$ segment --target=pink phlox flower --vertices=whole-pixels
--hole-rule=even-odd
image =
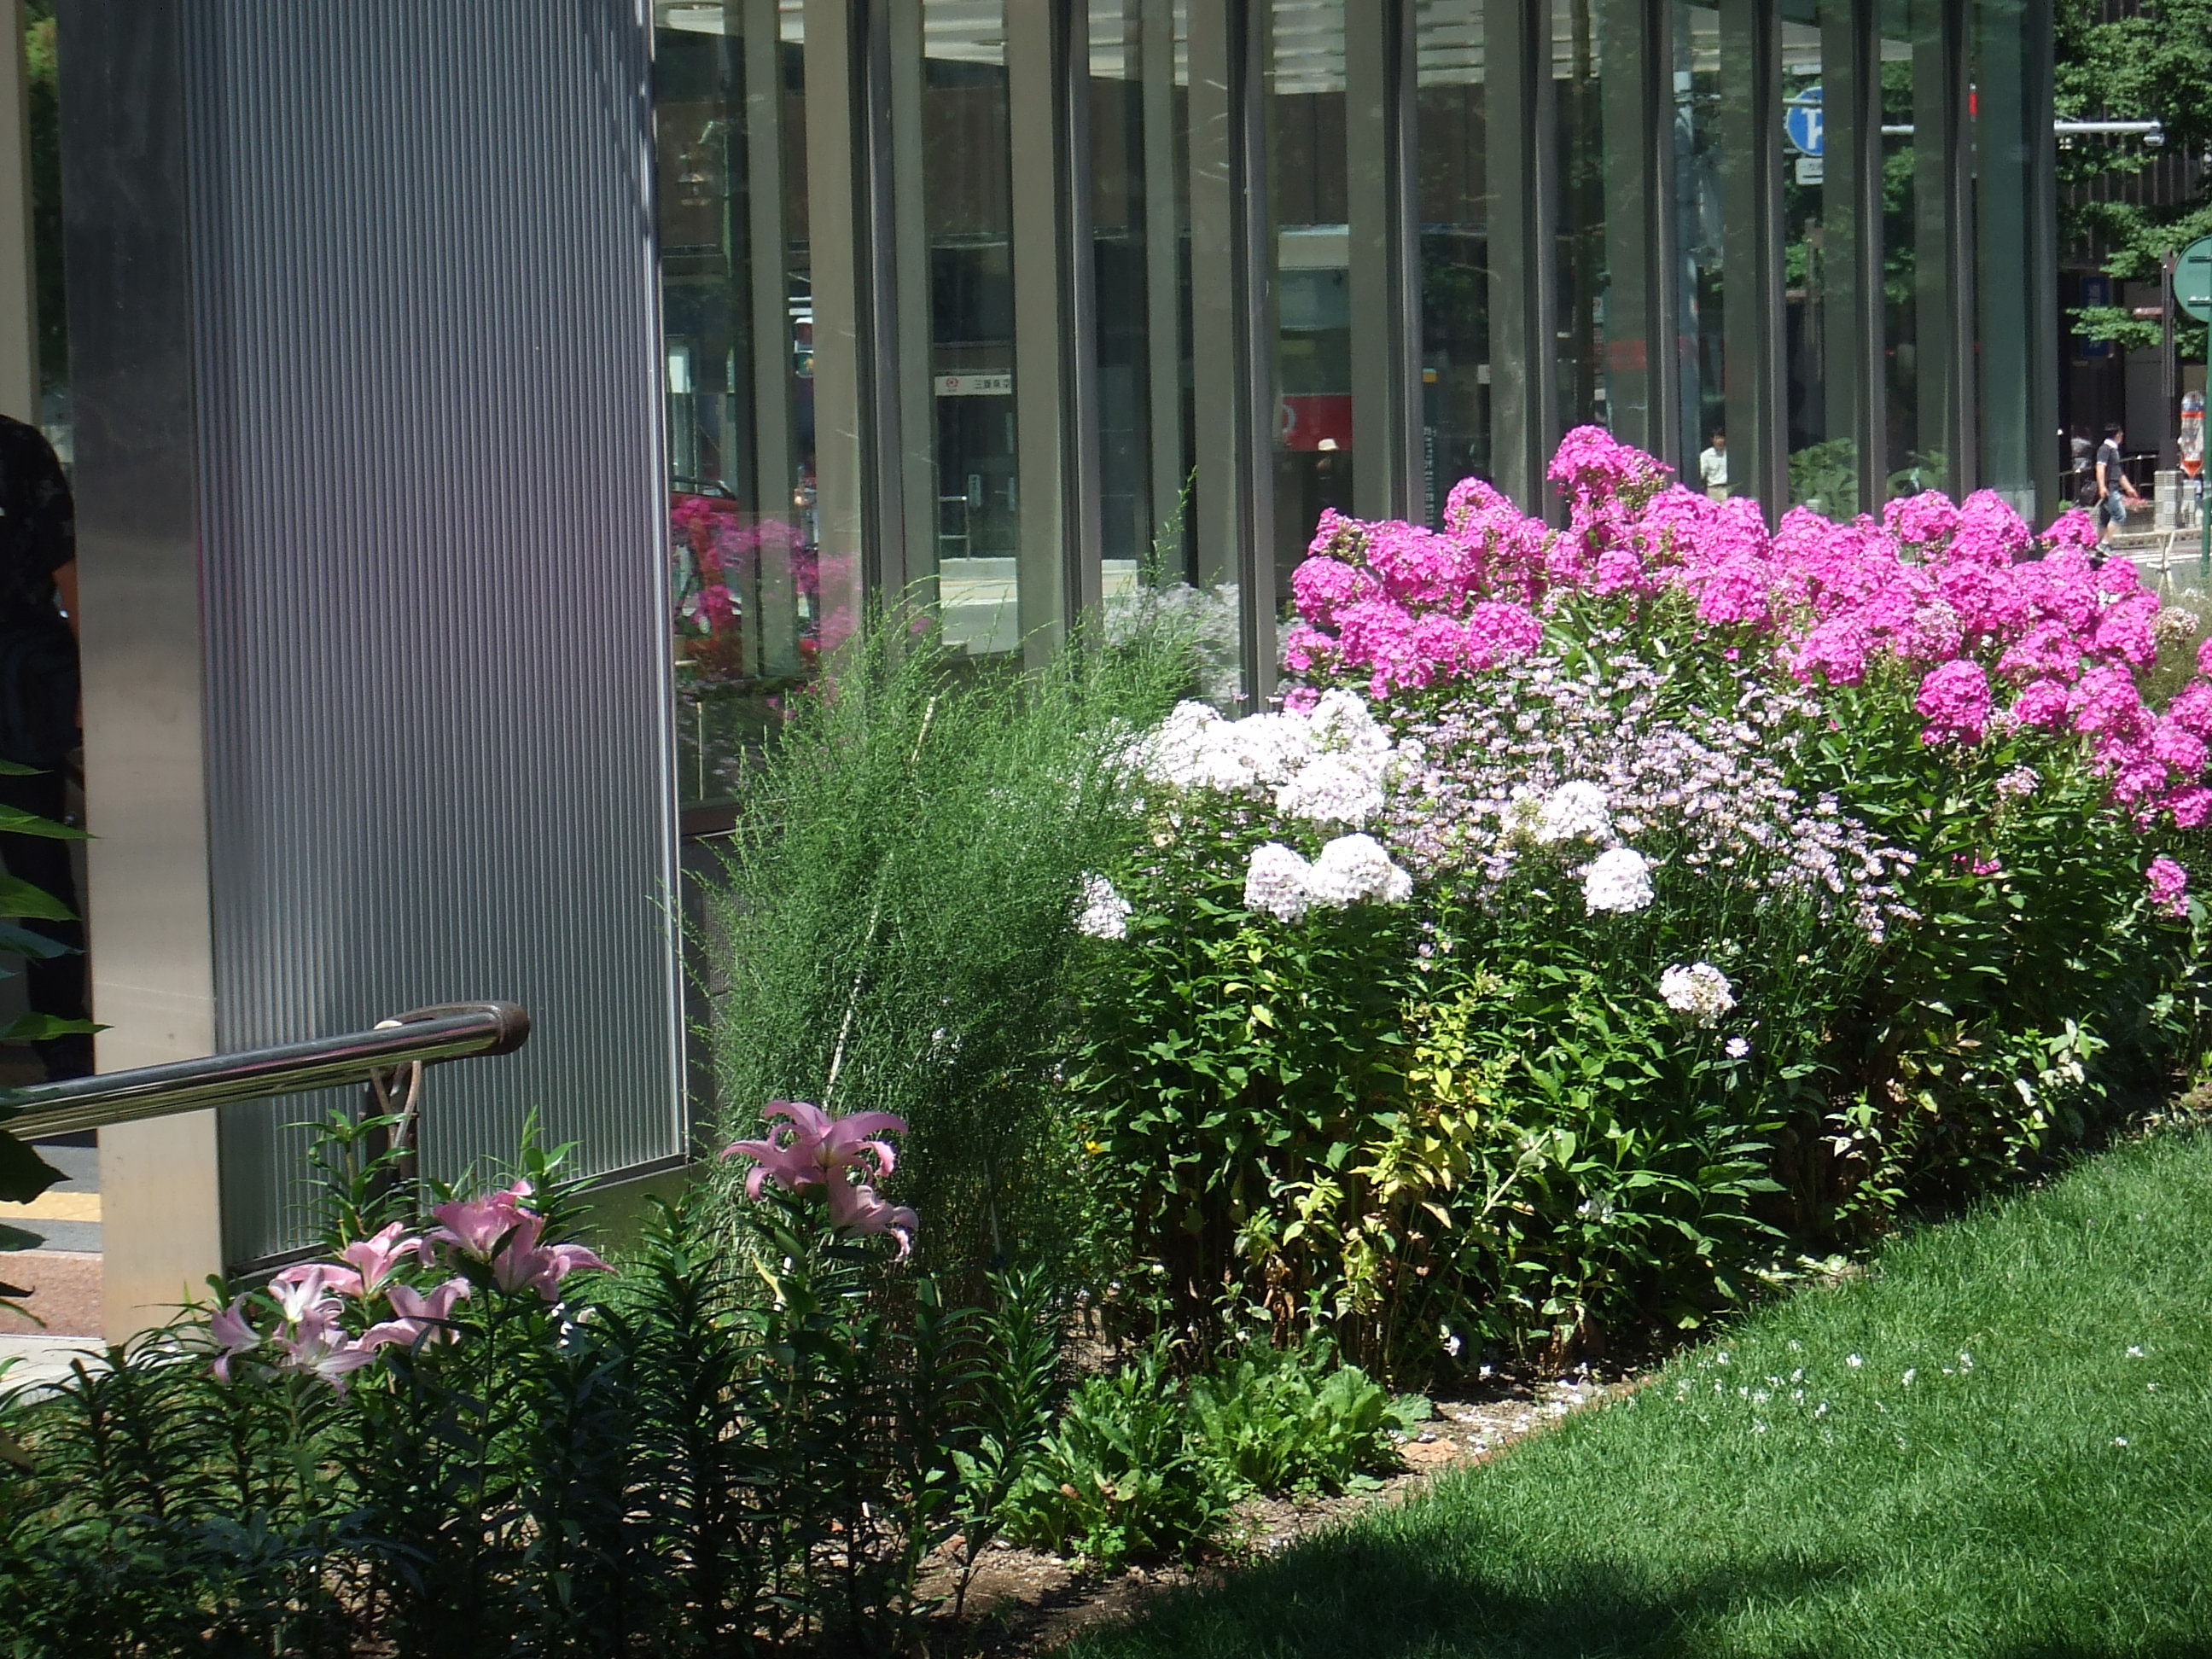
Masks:
[[[2126,596],[2106,609],[2097,623],[2094,645],[2099,653],[2116,657],[2141,667],[2154,660],[2157,653],[2154,623],[2159,606],[2155,593],[2140,592]]]
[[[2023,689],[2007,713],[2008,724],[2032,729],[2055,730],[2064,725],[2072,711],[2070,688],[2059,681],[2046,678],[2034,681]]]
[[[1952,564],[1968,563],[1996,568],[2008,567],[2032,552],[2033,538],[2029,527],[2010,504],[1993,491],[1986,489],[1971,493],[1957,509],[1955,526],[1944,558]]]
[[[1818,675],[1832,685],[1857,685],[1865,677],[1870,645],[1865,627],[1855,615],[1832,617],[1816,625],[1807,635],[1790,659],[1791,672],[1807,681]]]
[[[2096,582],[2099,591],[2113,598],[2123,598],[2143,591],[2140,573],[2131,561],[2124,559],[2108,560],[2097,572]]]
[[[2212,683],[2198,679],[2191,681],[2171,699],[2166,711],[2166,718],[2173,723],[2202,738],[2212,738]]]
[[[1474,575],[1468,554],[1456,541],[1409,524],[1393,522],[1371,526],[1367,546],[1367,566],[1391,597],[1403,605],[1455,607],[1463,602]]]
[[[2185,830],[2201,829],[2212,817],[2212,790],[2200,786],[2177,790],[2168,798],[2165,805],[2177,827]]]
[[[2178,917],[2186,914],[2188,907],[2187,891],[2188,874],[2185,867],[2169,857],[2162,855],[2153,860],[2145,873],[2154,907],[2166,915]]]
[[[1979,742],[1985,732],[1991,708],[1991,695],[1987,678],[1979,665],[1970,661],[1956,660],[1942,664],[1923,678],[1916,699],[1915,708],[1929,723],[1923,742],[1932,744],[1955,738],[1969,743]]]
[[[2090,512],[2076,507],[2070,507],[2061,513],[2045,531],[2044,538],[2047,546],[2055,552],[2067,549],[2086,553],[2097,545],[2098,535],[2095,518]]]
[[[2209,759],[2205,739],[2167,717],[2155,724],[2149,740],[2149,753],[2165,766],[2190,780],[2202,775]]]
[[[830,1183],[828,1197],[829,1213],[834,1227],[861,1235],[890,1233],[897,1243],[897,1258],[908,1256],[920,1223],[915,1211],[879,1200],[871,1184],[839,1180]]]
[[[1323,507],[1308,548],[1310,556],[1358,563],[1368,526],[1362,522],[1342,514],[1333,507]]]
[[[1300,715],[1310,714],[1320,701],[1320,691],[1309,684],[1291,687],[1283,696],[1282,707],[1285,713]]]
[[[1485,480],[1469,476],[1454,485],[1448,494],[1443,521],[1447,533],[1464,538],[1483,520],[1500,517],[1519,518],[1518,510],[1507,496]]]
[[[2071,698],[2075,730],[2087,734],[2110,734],[2117,738],[2131,738],[2142,730],[2146,716],[2138,689],[2127,669],[2105,664],[2087,670],[2074,689]]]
[[[2015,641],[2002,653],[1998,664],[1999,672],[2019,680],[2051,677],[2070,678],[2080,672],[2083,649],[2073,629],[2062,622],[2046,621],[2037,623]]]
[[[1304,675],[1318,668],[1325,670],[1334,664],[1337,653],[1337,641],[1303,620],[1291,627],[1284,637],[1283,650],[1284,666],[1288,672]]]
[[[2212,678],[2212,636],[2209,636],[2198,645],[2197,658],[2197,668],[2199,675]]]
[[[1292,574],[1292,592],[1298,611],[1306,621],[1318,628],[1336,627],[1341,611],[1376,595],[1376,583],[1367,574],[1333,556],[1316,556],[1302,562]]]
[[[1923,552],[1948,542],[1959,525],[1959,512],[1948,497],[1940,492],[1932,490],[1891,500],[1883,508],[1883,525],[1899,542]]]
[[[374,1294],[391,1275],[410,1255],[419,1255],[423,1247],[421,1239],[407,1235],[402,1224],[392,1223],[370,1238],[349,1243],[338,1252],[339,1258],[358,1274],[358,1286],[354,1294],[364,1296]]]
[[[230,1364],[234,1357],[259,1346],[262,1339],[246,1315],[247,1297],[242,1295],[210,1317],[210,1334],[221,1351],[211,1364],[214,1376],[225,1383],[230,1382]]]

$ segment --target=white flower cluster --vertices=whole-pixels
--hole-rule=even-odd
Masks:
[[[1703,1029],[1714,1027],[1736,1006],[1732,987],[1723,974],[1708,963],[1699,962],[1690,964],[1668,967],[1660,979],[1660,994],[1668,1006]],[[1738,1057],[1731,1042],[1731,1058]]]
[[[1077,928],[1088,937],[1116,941],[1127,936],[1127,919],[1134,908],[1105,878],[1095,874],[1085,876],[1079,895]]]
[[[1634,849],[1622,847],[1602,852],[1583,872],[1583,890],[1587,909],[1592,914],[1607,913],[1627,914],[1642,910],[1652,903],[1655,895],[1647,860]]]
[[[1609,797],[1602,786],[1585,781],[1570,781],[1559,785],[1542,799],[1535,815],[1532,837],[1540,844],[1556,844],[1577,839],[1604,844],[1613,839],[1613,829]]]
[[[1405,769],[1421,761],[1419,745],[1395,744],[1356,692],[1333,689],[1308,714],[1267,713],[1228,721],[1209,705],[1188,701],[1177,706],[1144,746],[1142,765],[1149,777],[1175,787],[1251,795],[1270,794],[1277,811],[1290,818],[1326,826],[1364,827],[1384,810],[1387,792]]]
[[[1331,840],[1310,863],[1291,848],[1271,841],[1253,850],[1249,861],[1245,892],[1246,908],[1289,922],[1302,920],[1313,907],[1342,908],[1363,902],[1403,903],[1412,897],[1412,877],[1392,861],[1379,842],[1365,834],[1352,834]]]
[[[2032,767],[2018,764],[1996,780],[1994,787],[1997,794],[2008,799],[2022,799],[2033,794],[2039,786],[2041,780],[2039,773]]]

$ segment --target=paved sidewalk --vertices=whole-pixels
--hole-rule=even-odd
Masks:
[[[102,1345],[94,1338],[37,1334],[0,1334],[0,1394],[27,1385],[50,1384],[68,1376],[72,1363],[81,1357],[102,1353]]]

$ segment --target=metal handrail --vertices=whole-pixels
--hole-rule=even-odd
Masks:
[[[474,1056],[507,1054],[520,1048],[531,1035],[531,1020],[524,1007],[510,1002],[486,1001],[431,1006],[410,1012],[367,1031],[39,1085],[0,1093],[0,1105],[15,1109],[15,1115],[0,1117],[0,1128],[21,1139],[82,1131],[115,1124],[323,1088],[368,1083],[402,1067]]]

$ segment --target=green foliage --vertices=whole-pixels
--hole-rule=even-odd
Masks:
[[[1261,1340],[1224,1357],[1218,1369],[1192,1383],[1189,1407],[1196,1432],[1211,1456],[1241,1492],[1309,1495],[1340,1493],[1360,1479],[1398,1467],[1389,1435],[1428,1415],[1427,1402],[1411,1397],[1397,1401],[1358,1367],[1339,1364],[1326,1340],[1310,1336],[1290,1348],[1276,1349]]]
[[[2203,1498],[2212,1472],[2212,1261],[2201,1244],[2212,1219],[2212,1139],[2175,1133],[2094,1159],[2052,1186],[1892,1243],[1866,1275],[1803,1291],[1668,1364],[1638,1390],[1400,1504],[1382,1505],[1236,1576],[1076,1639],[1070,1659],[1395,1659],[1417,1655],[1522,1659],[1949,1656],[2184,1656],[2212,1650],[2202,1568]]]
[[[963,1273],[1051,1235],[1050,1172],[1036,1163],[1048,1138],[1046,1103],[1064,1019],[1066,970],[1080,880],[1125,843],[1132,826],[1120,755],[1134,726],[1158,716],[1188,681],[1188,654],[1172,642],[1140,636],[1110,651],[1079,638],[1048,667],[1024,676],[962,663],[891,620],[872,623],[833,662],[821,690],[803,696],[741,792],[744,810],[704,891],[707,1030],[726,1122],[751,1125],[772,1098],[860,1102],[906,1118],[913,1150],[901,1163],[902,1191],[929,1219],[921,1245],[929,1261]]]
[[[2141,173],[2161,155],[2202,158],[2212,146],[2212,0],[2146,0],[2116,16],[2097,0],[2063,0],[2056,9],[2055,106],[2061,118],[2158,119],[2164,128],[2164,145],[2154,149],[2136,137],[2073,138],[2062,143],[2058,161],[2061,243],[2095,249],[2107,274],[2124,280],[2155,281],[2163,255],[2212,232],[2212,201],[2203,198],[2203,169],[2199,169],[2199,199],[2156,204],[2142,201],[2144,191],[2113,188],[2110,183]],[[2077,334],[2135,349],[2157,344],[2162,337],[2159,324],[2135,319],[2124,307],[2082,307],[2069,313]],[[2205,326],[2176,313],[2176,341],[2180,356],[2201,361],[2205,356]]]
[[[1112,1374],[1088,1378],[1069,1395],[1050,1431],[1037,1447],[1031,1472],[1010,1506],[1006,1531],[1016,1542],[1082,1557],[1109,1569],[1133,1560],[1185,1558],[1212,1538],[1225,1521],[1232,1492],[1224,1471],[1195,1431],[1188,1401],[1162,1340],[1152,1343]]]

